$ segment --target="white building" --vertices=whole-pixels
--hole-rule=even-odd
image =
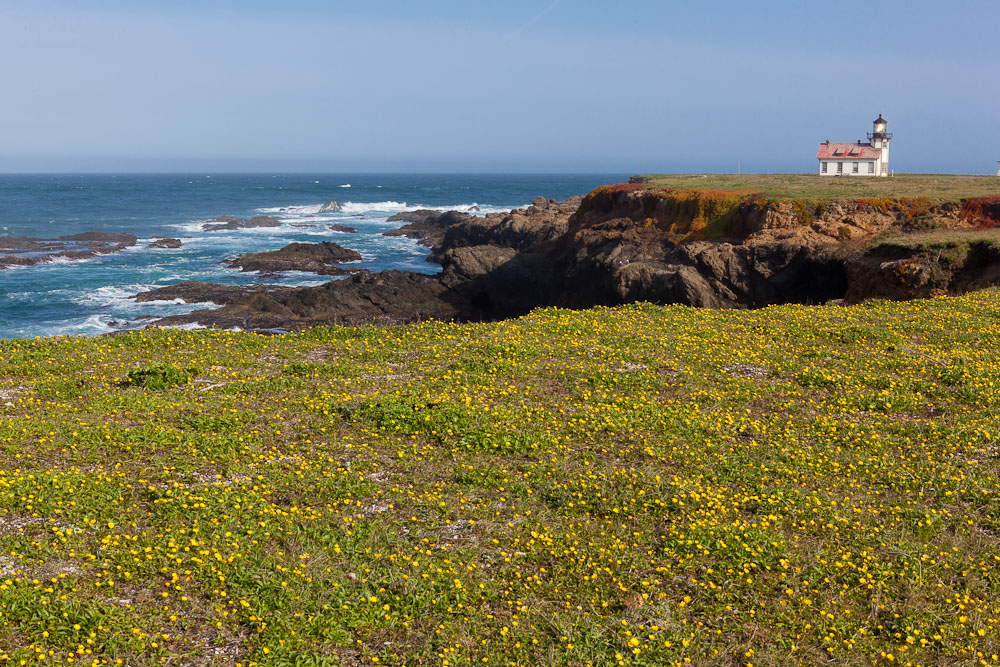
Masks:
[[[819,163],[819,174],[823,176],[889,176],[889,144],[893,135],[886,131],[887,121],[880,115],[873,123],[873,132],[867,135],[869,142],[841,143],[824,142],[820,145],[817,155]]]

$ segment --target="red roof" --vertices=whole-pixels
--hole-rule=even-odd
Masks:
[[[863,144],[853,143],[836,143],[828,142],[820,145],[817,155],[817,159],[869,160],[878,159],[881,154],[880,150],[867,143]]]

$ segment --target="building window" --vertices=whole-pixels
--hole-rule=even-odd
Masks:
[[[824,161],[821,164],[821,173],[828,173],[828,162]]]
[[[867,165],[867,173],[869,174],[873,174],[874,172],[874,163],[872,162],[868,162]]]
[[[839,174],[843,174],[843,169],[844,163],[842,162],[838,162],[837,165],[837,173]]]
[[[852,173],[857,174],[859,173],[859,162],[853,162],[852,167]]]

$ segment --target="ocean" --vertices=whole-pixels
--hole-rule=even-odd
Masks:
[[[49,239],[86,232],[132,233],[139,237],[137,245],[116,253],[75,261],[65,260],[0,270],[0,339],[58,335],[94,335],[143,326],[152,318],[211,306],[164,301],[140,303],[128,298],[139,292],[190,280],[236,285],[263,283],[304,286],[322,284],[332,278],[303,273],[286,273],[276,280],[227,268],[220,262],[244,253],[278,249],[292,242],[332,241],[360,252],[364,260],[349,265],[372,270],[403,269],[432,274],[440,267],[425,261],[428,249],[407,238],[382,236],[384,232],[404,224],[385,220],[394,213],[425,208],[470,211],[479,215],[526,206],[539,195],[559,199],[588,192],[598,185],[624,181],[628,174],[467,175],[399,174],[62,174],[0,175],[0,237],[22,236]],[[280,227],[203,231],[204,221],[223,215],[244,218],[267,214],[281,221]],[[182,247],[174,249],[151,249],[148,244],[158,238],[180,238]],[[331,199],[343,204],[342,212],[320,213],[319,207]],[[357,234],[330,231],[329,225],[338,223],[356,228]]]

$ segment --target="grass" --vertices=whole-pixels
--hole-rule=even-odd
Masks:
[[[828,201],[843,199],[861,199],[885,197],[926,197],[936,202],[955,201],[971,197],[981,197],[1000,194],[1000,178],[993,176],[981,176],[930,174],[898,174],[890,178],[869,178],[825,177],[814,174],[763,174],[743,175],[721,174],[642,175],[650,186],[683,189],[752,190],[774,198]]]
[[[142,331],[112,338],[55,338],[0,343],[0,665],[749,665],[997,665],[1000,643],[1000,291],[988,290],[958,298],[840,307],[781,306],[746,312],[638,305],[576,312],[546,308],[514,321],[473,325],[430,323],[409,327],[326,328],[273,337],[235,332]],[[127,384],[137,368],[171,378],[165,363],[190,380]]]
[[[941,246],[951,244],[963,244],[977,242],[987,242],[993,244],[1000,243],[1000,229],[994,228],[981,230],[975,229],[970,230],[952,229],[945,229],[894,235],[880,238],[872,243],[882,245],[904,245],[909,247],[924,246]]]

